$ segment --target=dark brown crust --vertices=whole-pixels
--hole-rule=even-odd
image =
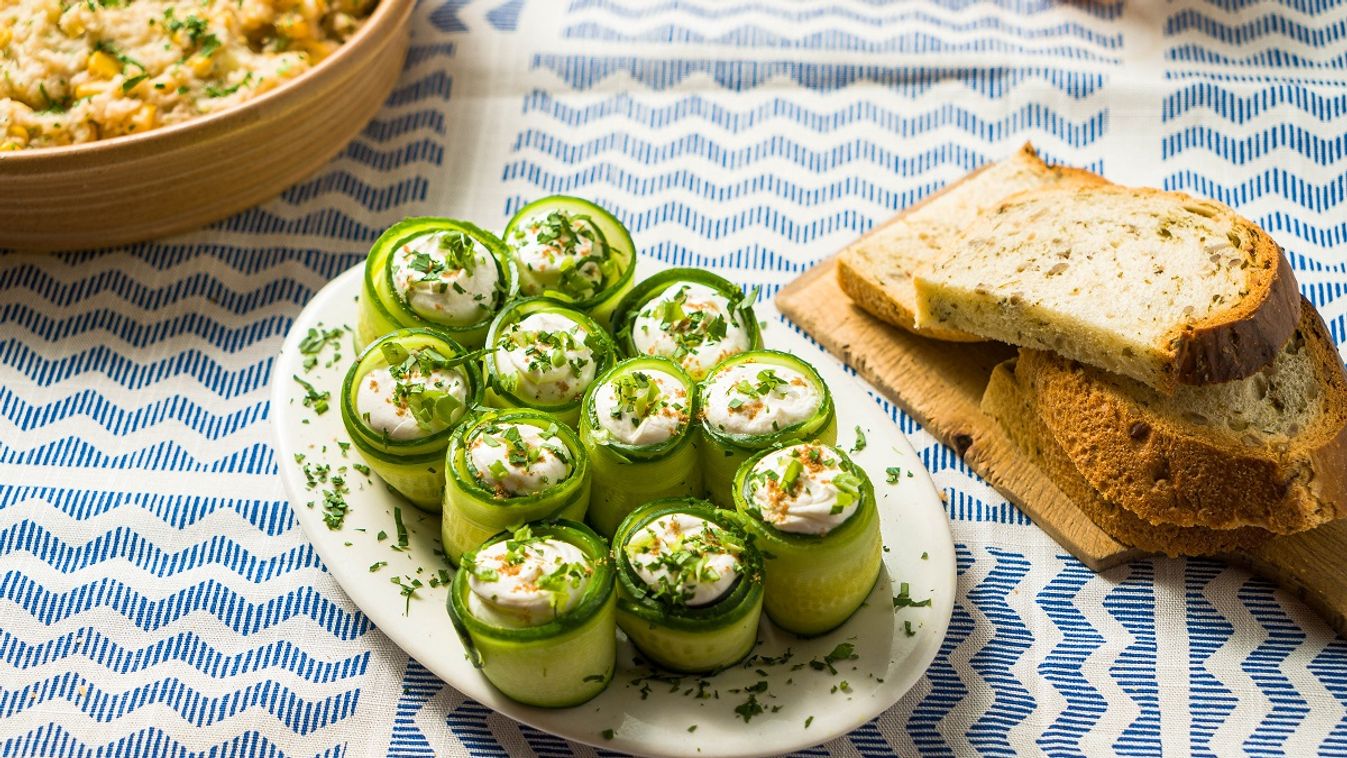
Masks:
[[[1086,516],[1120,542],[1149,552],[1177,556],[1210,555],[1249,550],[1270,540],[1274,536],[1268,531],[1251,527],[1228,530],[1150,524],[1125,509],[1103,499],[1080,474],[1036,412],[1028,389],[1015,377],[1013,360],[999,365],[994,369],[982,400],[982,409],[999,423],[1024,455],[1068,497]]]
[[[890,225],[901,222],[909,215],[977,176],[996,164],[987,163],[901,211],[889,220],[873,228],[842,250],[837,256],[837,273],[839,286],[857,305],[878,319],[924,337],[954,342],[983,342],[985,338],[960,330],[933,324],[919,328],[915,326],[913,313],[894,302],[880,282],[852,265],[847,254],[848,250],[883,232]],[[1057,182],[1071,181],[1083,184],[1103,184],[1107,181],[1092,172],[1072,167],[1051,166],[1042,162],[1030,142],[1025,142],[1016,155],[1039,163]]]
[[[1234,310],[1222,312],[1212,319],[1183,327],[1169,336],[1175,346],[1175,358],[1172,364],[1172,379],[1179,383],[1193,385],[1208,384],[1245,378],[1255,373],[1269,362],[1292,334],[1300,318],[1300,296],[1296,280],[1281,248],[1261,229],[1249,221],[1235,215],[1235,224],[1248,233],[1255,260],[1249,296],[1244,298]]]
[[[1031,387],[1037,411],[1083,477],[1106,498],[1150,522],[1225,529],[1255,525],[1281,534],[1302,531],[1347,514],[1347,382],[1341,360],[1318,312],[1306,301],[1298,328],[1312,351],[1325,411],[1321,421],[1277,449],[1269,446],[1252,446],[1204,432],[1188,423],[1162,417],[1103,380],[1097,370],[1045,352],[1024,350],[1016,368],[1022,382]]]

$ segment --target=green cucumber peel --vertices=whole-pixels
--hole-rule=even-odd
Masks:
[[[495,358],[495,353],[508,328],[533,313],[550,312],[559,314],[579,325],[587,334],[585,344],[590,348],[595,365],[595,376],[604,373],[615,362],[616,354],[611,338],[605,329],[587,315],[566,303],[548,297],[533,297],[516,300],[509,304],[498,313],[488,329],[483,360],[487,384],[495,395],[510,407],[529,408],[561,415],[578,410],[584,398],[584,392],[569,401],[550,404],[519,396],[516,392],[517,375],[503,376],[499,370]]]
[[[470,222],[442,217],[410,217],[388,228],[373,244],[367,257],[360,308],[371,310],[378,321],[398,327],[430,326],[468,342],[479,344],[481,335],[499,310],[516,297],[518,290],[518,272],[505,244],[492,233]],[[438,232],[461,232],[487,249],[497,268],[499,287],[494,307],[485,313],[482,319],[469,324],[444,324],[430,321],[414,311],[397,291],[392,279],[392,253],[416,237]],[[376,335],[364,335],[369,339]]]
[[[580,429],[582,442],[587,446],[601,447],[620,460],[636,463],[649,463],[669,458],[694,442],[697,407],[697,385],[679,365],[666,358],[639,356],[622,361],[596,377],[587,390],[582,401]],[[598,420],[595,397],[595,392],[599,387],[620,377],[642,370],[662,371],[674,377],[686,391],[688,420],[675,435],[662,442],[645,446],[629,445],[612,437]]]
[[[724,432],[707,423],[701,425],[704,437],[720,451],[753,452],[794,441],[808,441],[827,428],[835,426],[835,408],[831,390],[812,365],[788,353],[767,349],[759,349],[738,354],[725,359],[714,368],[699,385],[698,407],[703,409],[707,406],[706,393],[717,375],[737,365],[752,363],[788,368],[798,371],[819,390],[821,398],[818,409],[810,417],[767,433],[754,435],[737,435]]]
[[[344,378],[340,404],[343,423],[350,438],[361,453],[387,462],[400,464],[430,462],[440,458],[456,428],[462,425],[472,414],[472,409],[481,402],[484,386],[480,371],[468,352],[452,337],[436,328],[414,327],[401,329],[383,336],[368,346],[356,359]],[[396,345],[395,350],[408,355],[424,349],[432,349],[449,360],[444,367],[457,369],[465,378],[469,386],[464,411],[458,420],[432,433],[408,440],[394,440],[368,426],[356,406],[359,384],[370,371],[389,367],[389,345]]]
[[[455,565],[460,554],[474,548],[481,537],[474,537],[469,541],[465,534],[482,533],[489,535],[503,529],[511,529],[524,522],[563,515],[577,519],[583,518],[588,504],[591,472],[589,459],[575,432],[546,413],[529,409],[485,410],[458,427],[448,446],[445,466],[446,480],[441,528],[445,553]],[[475,431],[486,424],[529,424],[553,433],[570,459],[570,472],[567,477],[533,494],[499,498],[476,479],[468,461],[467,446]]]
[[[613,539],[613,555],[616,566],[618,584],[623,592],[619,599],[619,609],[655,625],[682,631],[707,632],[732,625],[757,607],[763,591],[763,558],[737,514],[696,498],[667,498],[654,501],[636,509],[621,522]],[[667,604],[653,593],[635,571],[624,549],[632,535],[656,519],[673,514],[685,514],[698,517],[714,524],[725,532],[727,537],[741,548],[739,577],[728,591],[716,601],[704,606],[695,607]]]
[[[824,535],[800,534],[781,531],[762,519],[757,507],[749,499],[749,479],[758,463],[777,448],[762,451],[745,461],[736,474],[733,487],[734,507],[762,550],[767,556],[764,610],[778,627],[803,637],[813,637],[837,628],[859,609],[882,571],[882,540],[877,503],[872,483],[862,470],[834,445],[829,445],[830,454],[838,454],[841,469],[859,478],[857,508],[847,519]]]
[[[450,590],[449,611],[457,629],[468,636],[465,648],[476,645],[470,641],[473,634],[501,641],[520,644],[546,640],[574,630],[585,624],[607,603],[614,590],[614,568],[607,541],[584,524],[568,520],[559,519],[534,521],[528,524],[535,537],[557,539],[576,546],[589,560],[593,571],[580,598],[574,607],[545,623],[532,626],[508,627],[492,624],[472,614],[467,597],[471,591],[468,571],[461,569],[456,572]],[[513,538],[514,530],[505,530],[485,541],[480,547],[464,556],[469,561],[483,548]]]
[[[641,354],[635,346],[632,334],[637,316],[647,304],[673,286],[680,283],[690,283],[703,285],[719,293],[729,301],[731,314],[750,335],[750,350],[760,349],[763,345],[759,323],[753,309],[753,303],[757,296],[757,289],[746,294],[737,284],[704,269],[685,267],[662,270],[640,282],[627,293],[617,305],[612,321],[614,338],[621,352],[630,358]]]
[[[766,457],[782,449],[808,443],[791,442],[760,451],[749,458],[740,466],[734,478],[733,497],[736,511],[743,519],[744,524],[756,537],[762,550],[774,556],[810,550],[814,546],[826,541],[840,541],[848,539],[851,533],[862,526],[866,512],[877,508],[873,485],[865,471],[837,446],[817,443],[829,455],[836,456],[840,468],[848,477],[856,480],[857,507],[843,522],[822,535],[784,532],[762,518],[760,511],[751,498],[750,480],[754,470]]]
[[[551,289],[536,294],[567,303],[570,307],[583,311],[594,310],[616,298],[631,285],[636,267],[636,248],[629,231],[611,212],[588,200],[566,195],[552,195],[531,202],[519,209],[507,223],[500,239],[514,260],[513,236],[522,224],[533,217],[559,211],[566,213],[569,217],[583,219],[598,238],[594,242],[607,248],[608,256],[589,256],[577,262],[577,266],[591,260],[599,264],[604,277],[602,283],[590,297],[579,298],[568,292]]]

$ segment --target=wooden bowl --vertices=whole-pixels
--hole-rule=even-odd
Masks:
[[[255,205],[317,171],[340,151],[378,111],[400,75],[409,41],[409,21],[414,0],[382,0],[369,18],[346,43],[308,72],[235,108],[141,133],[76,145],[0,152],[0,249],[39,251],[96,248],[141,241],[195,228]]]

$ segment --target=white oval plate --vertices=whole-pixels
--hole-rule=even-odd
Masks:
[[[604,694],[581,706],[553,711],[520,705],[497,693],[467,659],[445,611],[447,592],[440,579],[452,573],[441,556],[437,516],[423,513],[351,466],[361,461],[354,448],[348,451],[338,403],[342,379],[354,356],[350,333],[325,348],[308,371],[299,344],[312,328],[353,327],[363,268],[358,265],[323,288],[295,321],[273,369],[271,407],[283,483],[298,519],[326,566],[357,606],[396,644],[455,689],[509,717],[556,735],[595,746],[654,756],[743,756],[786,753],[842,736],[888,709],[915,683],[936,655],[949,623],[955,591],[955,554],[942,501],[914,451],[877,402],[834,360],[793,329],[767,302],[757,305],[759,317],[767,320],[766,345],[795,354],[814,365],[835,394],[840,446],[851,451],[858,426],[868,440],[864,449],[853,456],[874,481],[880,507],[885,569],[863,608],[838,631],[807,641],[777,630],[763,617],[759,646],[748,663],[710,677],[671,677],[634,664],[635,649],[621,639],[615,678]],[[340,528],[329,528],[323,517],[323,496],[335,474],[345,478],[347,511]],[[320,415],[303,403],[307,392],[294,376],[331,395],[330,407]],[[926,606],[895,608],[893,599],[907,583],[912,600],[932,602]],[[844,643],[850,643],[855,659],[825,660]],[[309,486],[309,473],[327,465],[328,481]],[[665,267],[657,260],[641,256],[643,274]],[[405,530],[405,546],[399,546],[398,517]]]

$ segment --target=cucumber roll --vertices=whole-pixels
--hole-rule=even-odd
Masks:
[[[882,544],[875,493],[867,474],[836,447],[817,443],[804,443],[760,452],[745,462],[736,475],[734,494],[736,506],[756,544],[766,553],[765,611],[778,627],[802,636],[817,636],[840,626],[862,605],[880,573]]]
[[[614,348],[606,332],[589,317],[557,301],[546,298],[529,298],[512,302],[497,317],[489,330],[485,360],[487,388],[484,402],[498,408],[525,407],[546,411],[574,428],[578,424],[582,397],[596,376],[604,372],[614,362]]]
[[[709,498],[722,507],[733,508],[732,483],[739,466],[755,452],[788,443],[815,440],[830,444],[837,438],[834,406],[830,391],[812,366],[790,354],[771,350],[757,350],[730,357],[718,365],[702,382],[699,389],[698,412],[701,419],[703,480]]]
[[[493,317],[517,292],[517,273],[503,243],[491,233],[466,222],[446,218],[416,217],[395,224],[377,239],[367,256],[356,336],[364,346],[385,333],[401,327],[429,326],[442,330],[469,348],[481,347]]]
[[[533,202],[521,208],[507,224],[503,237],[518,267],[521,294],[525,296],[546,296],[569,303],[576,309],[588,313],[607,328],[614,307],[632,283],[636,266],[636,247],[627,229],[608,211],[589,201],[562,195],[553,195]]]
[[[527,409],[487,411],[464,422],[449,441],[441,532],[446,557],[457,566],[460,556],[501,530],[512,529],[527,522],[551,517],[583,521],[590,497],[590,471],[588,457],[574,432],[545,413]]]
[[[762,347],[759,324],[753,310],[753,297],[745,295],[738,286],[708,271],[692,268],[676,268],[661,272],[639,283],[621,302],[614,314],[613,333],[620,350],[627,356],[643,355],[665,357],[676,361],[695,379],[700,380],[719,362],[733,355]]]
[[[433,328],[399,329],[376,340],[357,358],[345,377],[340,404],[343,422],[351,440],[365,461],[386,483],[416,505],[428,511],[439,511],[444,487],[443,458],[455,427],[481,398],[483,385],[475,356],[466,352],[455,340]]]
[[[536,522],[492,537],[475,551],[464,555],[450,588],[449,611],[473,661],[494,686],[509,698],[534,707],[568,707],[586,702],[607,688],[614,672],[616,647],[614,572],[606,541],[582,524],[565,520]]]
[[[640,504],[661,498],[698,495],[701,488],[701,468],[696,446],[694,381],[674,363],[662,358],[632,358],[617,365],[596,379],[585,396],[580,424],[580,439],[589,454],[594,475],[588,520],[602,535],[611,536],[623,518]]]
[[[720,670],[741,661],[755,646],[763,599],[762,556],[740,525],[738,515],[698,499],[658,499],[637,509],[623,520],[613,540],[619,598],[617,622],[643,656],[660,666],[677,672],[698,673]]]

